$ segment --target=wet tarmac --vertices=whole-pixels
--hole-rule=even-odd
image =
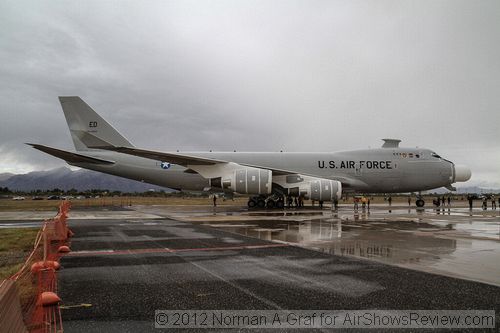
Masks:
[[[129,208],[117,207],[110,206],[112,207],[80,207],[71,211],[71,220],[104,219],[138,219],[142,220],[147,219],[152,219],[163,218],[160,216],[146,213],[142,213]],[[57,210],[41,211],[31,210],[33,211],[6,211],[0,212],[0,229],[5,228],[24,228],[39,227],[43,224],[43,220],[52,218],[57,214]]]
[[[491,242],[486,248],[495,248],[499,243],[486,220],[498,226],[498,216],[476,216],[487,226],[456,225],[466,223],[467,216],[458,212],[438,217],[435,212],[410,213],[394,209],[390,218],[383,210],[355,215],[343,208],[336,216],[327,211],[290,212],[286,215],[273,212],[250,212],[240,208],[217,208],[216,212],[206,207],[136,207],[138,214],[146,214],[156,219],[86,219],[70,220],[70,226],[75,233],[71,243],[72,252],[61,259],[63,268],[59,274],[59,294],[63,300],[63,319],[66,332],[131,331],[154,331],[154,310],[161,309],[397,309],[492,309],[500,312],[500,287],[386,264],[383,261],[404,265],[413,260],[422,265],[427,261],[435,265],[444,257],[453,263],[463,250],[470,255],[471,251],[466,242]],[[451,216],[462,216],[465,220],[461,222]]]
[[[409,208],[402,206],[392,207],[390,211],[386,205],[375,205],[369,211],[360,209],[356,212],[350,207],[342,206],[336,214],[327,209],[321,210],[312,209],[276,211],[249,211],[239,208],[217,207],[216,210],[198,207],[197,211],[188,210],[184,207],[171,207],[161,206],[137,207],[139,211],[204,225],[238,234],[276,242],[283,242],[335,255],[357,257],[413,269],[488,283],[500,286],[500,210],[489,210],[485,211],[478,209],[471,211],[464,207],[456,206],[442,210]]]

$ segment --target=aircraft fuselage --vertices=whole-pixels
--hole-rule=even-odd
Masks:
[[[453,163],[439,157],[434,157],[434,153],[428,149],[408,148],[380,148],[374,149],[348,151],[328,153],[310,152],[305,153],[297,152],[189,152],[193,156],[217,159],[263,168],[287,170],[300,174],[341,181],[344,185],[344,191],[366,193],[382,193],[409,192],[425,190],[451,185],[455,180],[455,169]],[[196,191],[200,191],[210,186],[208,180],[195,173],[186,172],[187,168],[176,165],[171,165],[167,168],[159,161],[108,151],[89,151],[82,154],[94,157],[115,161],[113,165],[100,165],[85,163],[77,163],[73,165],[170,188]]]

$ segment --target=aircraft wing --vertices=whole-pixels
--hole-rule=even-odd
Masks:
[[[26,143],[36,149],[51,155],[62,159],[66,161],[71,164],[72,163],[81,163],[102,164],[114,164],[115,162],[87,156],[79,154],[58,149],[38,144]]]
[[[195,156],[178,153],[174,153],[153,151],[135,148],[125,147],[99,146],[99,148],[131,155],[155,160],[168,162],[186,167],[201,165],[212,165],[229,163],[228,161]],[[245,166],[267,169],[273,171],[273,174],[278,175],[288,175],[297,174],[297,172],[293,171],[284,170],[265,167],[254,165],[238,163]]]
[[[161,161],[168,162],[189,168],[191,166],[205,166],[230,163],[228,161],[215,159],[195,156],[179,153],[163,152],[147,150],[133,147],[116,146],[100,138],[93,134],[87,132],[79,138],[87,145],[88,148],[108,150],[119,152],[125,154]],[[285,175],[292,174],[296,174],[297,172],[267,168],[264,169],[272,170],[274,174],[281,174]],[[262,166],[257,166],[244,164],[240,164],[253,167],[262,168]]]
[[[227,163],[227,161],[205,158],[199,157],[176,153],[159,152],[135,148],[123,147],[101,147],[99,148],[114,151],[122,153],[136,156],[160,161],[164,161],[180,165],[187,167],[189,165],[213,165],[221,163]]]
[[[115,146],[108,142],[90,133],[86,133],[80,138],[89,148],[100,149],[119,152],[125,154],[176,164],[189,168],[192,166],[207,166],[221,164],[226,164],[231,163],[228,161],[215,159],[195,156],[177,153],[152,151],[133,147]],[[291,170],[276,169],[263,166],[240,163],[238,163],[245,166],[265,169],[270,170],[276,175],[293,175],[299,173]],[[316,176],[314,175],[303,174],[314,177]],[[198,171],[194,170],[194,172],[199,173]]]

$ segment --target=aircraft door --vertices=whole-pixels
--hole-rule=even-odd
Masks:
[[[356,162],[355,165],[355,175],[358,176],[362,176],[362,169],[359,162]]]
[[[383,172],[384,176],[383,178],[385,183],[386,183],[386,187],[391,190],[396,190],[400,189],[403,184],[402,185],[401,173],[401,169],[400,164],[398,160],[393,159],[391,162],[391,169],[388,169]]]

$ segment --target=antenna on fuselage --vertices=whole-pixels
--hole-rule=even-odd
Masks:
[[[402,141],[398,139],[389,139],[385,138],[387,139],[381,139],[384,141],[384,145],[383,143],[382,148],[399,148],[399,143]]]

